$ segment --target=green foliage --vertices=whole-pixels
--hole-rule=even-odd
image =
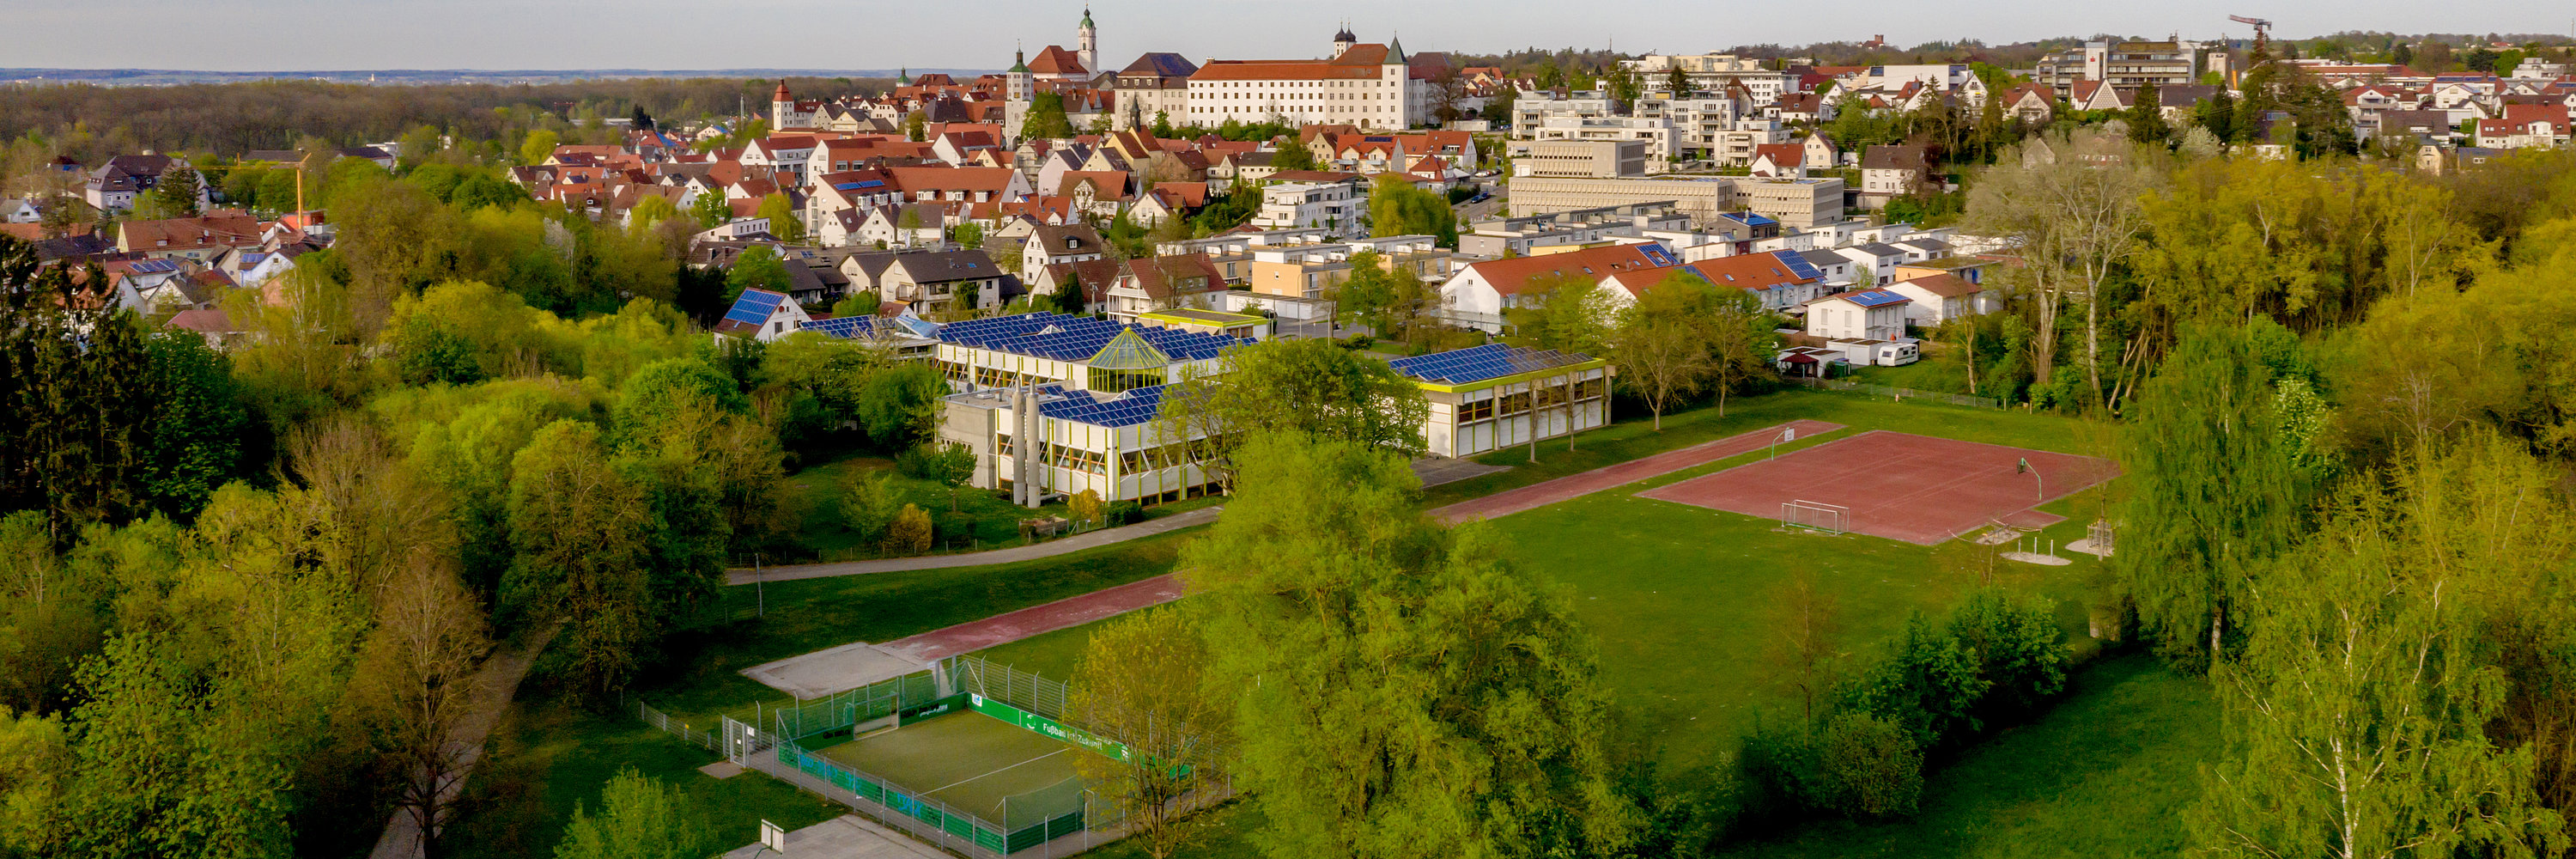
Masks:
[[[711,229],[732,221],[733,212],[730,202],[720,190],[707,190],[698,194],[692,202],[690,211],[702,229]]]
[[[756,288],[784,294],[794,286],[786,271],[784,261],[775,249],[767,245],[756,245],[742,252],[728,270],[727,282],[732,294],[727,297],[728,303],[746,289]]]
[[[2243,596],[2261,564],[2288,546],[2300,518],[2301,494],[2290,457],[2276,431],[2270,370],[2253,353],[2252,340],[2244,329],[2192,325],[2158,374],[2142,386],[2129,422],[2120,428],[2120,444],[2128,491],[2120,512],[2119,550],[2111,562],[2136,602],[2141,621],[2163,652],[2179,663],[2208,664],[2223,645],[2231,605]]]
[[[138,195],[134,205],[133,217],[138,220],[167,219],[195,217],[199,212],[199,196],[204,186],[198,171],[184,165],[175,165],[167,170],[153,188]]]
[[[840,513],[848,527],[863,542],[872,543],[881,542],[900,511],[897,507],[899,500],[890,473],[883,471],[854,469],[846,472],[839,500]]]
[[[1310,171],[1322,169],[1313,152],[1291,135],[1276,141],[1276,150],[1273,155],[1272,164],[1274,171]]]
[[[548,160],[560,142],[560,137],[555,131],[541,129],[530,133],[524,138],[518,148],[519,163],[523,165],[539,165]]]
[[[1977,707],[1994,683],[1993,679],[1982,675],[1982,657],[1954,634],[1918,612],[1910,616],[1900,633],[1886,644],[1883,655],[1859,671],[1837,691],[1840,705],[1849,710],[1873,714],[1901,726],[1919,747],[1936,747],[1977,732],[1983,724],[1976,717]]]
[[[144,344],[151,370],[153,406],[147,447],[138,452],[144,493],[154,511],[190,520],[203,507],[217,487],[243,473],[243,434],[250,421],[228,359],[191,333],[169,333],[150,336]]]
[[[1209,604],[1213,683],[1238,694],[1236,784],[1261,795],[1272,825],[1260,836],[1267,855],[1365,856],[1590,854],[1619,849],[1629,841],[1637,812],[1609,789],[1607,694],[1593,683],[1592,643],[1573,619],[1566,593],[1515,568],[1498,533],[1478,524],[1451,531],[1425,521],[1414,504],[1418,483],[1401,458],[1367,444],[1264,433],[1247,445],[1239,491],[1211,534],[1186,548],[1182,565]]]
[[[1919,803],[1924,780],[1922,756],[1913,737],[1901,725],[1866,713],[1848,712],[1836,716],[1825,724],[1816,753],[1821,804],[1852,818],[1863,819],[1902,817],[1913,814]]]
[[[1061,93],[1050,91],[1032,94],[1020,131],[1020,137],[1024,139],[1059,139],[1072,137],[1075,133],[1066,112]]]
[[[595,703],[615,694],[646,660],[658,626],[650,605],[645,564],[652,512],[643,489],[615,468],[595,426],[565,419],[542,428],[512,459],[507,517],[514,559],[501,588],[500,607],[504,614],[541,622],[560,621],[565,625],[548,657],[576,694]]]
[[[471,384],[484,378],[472,345],[446,321],[424,314],[411,315],[394,333],[394,357],[399,377],[407,384]]]
[[[2497,748],[2483,730],[2502,706],[2508,688],[2496,668],[2482,664],[2471,603],[2446,594],[2449,576],[2386,525],[2401,515],[2376,498],[2358,497],[2302,551],[2282,557],[2239,610],[2250,631],[2242,654],[2212,669],[2227,701],[2228,759],[2203,771],[2204,800],[2185,817],[2197,847],[2218,855],[2386,855],[2417,850],[2442,855],[2552,856],[2567,849],[2563,819],[2535,796],[2530,750]]]
[[[156,425],[156,376],[140,320],[131,313],[64,309],[72,300],[72,281],[63,267],[40,269],[30,245],[0,236],[0,439],[0,510],[46,509],[60,528],[82,520],[120,521],[142,514],[151,500],[144,457]],[[103,283],[105,275],[93,269],[86,276]]]
[[[801,219],[784,193],[773,193],[764,197],[755,212],[755,217],[766,219],[769,225],[769,233],[781,241],[792,243],[802,242],[805,238],[805,229]]]
[[[940,400],[949,393],[946,383],[935,370],[920,362],[908,362],[876,372],[868,377],[855,404],[855,416],[875,443],[884,448],[896,448],[934,436]]]
[[[881,549],[887,556],[907,556],[923,554],[929,551],[933,537],[933,528],[929,514],[914,504],[905,504],[889,524]]]
[[[1299,434],[1321,440],[1346,441],[1418,456],[1427,444],[1420,434],[1428,406],[1421,389],[1382,361],[1354,354],[1328,341],[1312,339],[1274,339],[1228,350],[1222,374],[1191,374],[1167,387],[1155,425],[1170,438],[1182,439],[1192,459],[1230,485],[1232,473],[1243,464],[1238,448],[1248,436],[1261,433]]]
[[[1373,236],[1422,235],[1440,235],[1446,230],[1452,239],[1445,247],[1454,247],[1455,214],[1441,195],[1420,188],[1413,183],[1391,174],[1381,174],[1375,181],[1370,196],[1369,208]]]
[[[618,773],[603,787],[597,814],[577,805],[554,852],[555,859],[701,859],[724,847],[709,838],[712,828],[701,818],[688,796],[679,787],[665,787],[662,782],[629,768]]]

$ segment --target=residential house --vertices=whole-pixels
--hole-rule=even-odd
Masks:
[[[1040,272],[1050,265],[1103,258],[1106,246],[1097,230],[1086,224],[1040,225],[1031,231],[1024,247],[1019,272]]]
[[[1862,174],[1861,205],[1866,208],[1881,208],[1892,198],[1915,194],[1932,180],[1924,147],[1908,145],[1873,145],[1866,150],[1861,165]]]
[[[773,341],[802,330],[815,321],[797,302],[784,293],[747,287],[713,330],[717,335],[740,337],[766,342]]]
[[[1892,340],[1905,335],[1911,300],[1883,288],[1829,295],[1808,304],[1806,334],[1829,339],[1870,340]]]
[[[1936,326],[1951,319],[1994,312],[2000,304],[1978,284],[1970,282],[1954,274],[1944,273],[1899,280],[1883,289],[1909,300],[1904,304],[1906,320],[1909,324],[1919,327]]]
[[[1226,290],[1224,278],[1204,253],[1129,259],[1109,288],[1104,312],[1118,321],[1132,322],[1141,314],[1181,308],[1209,308],[1211,294]]]
[[[1646,243],[1587,248],[1543,255],[1477,262],[1465,266],[1441,285],[1443,315],[1450,323],[1501,334],[1506,321],[1504,313],[1509,308],[1538,306],[1548,291],[1571,279],[1598,284],[1602,279],[1623,272],[1672,266],[1680,260],[1660,244]]]

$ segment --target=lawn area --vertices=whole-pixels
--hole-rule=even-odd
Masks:
[[[1788,388],[1761,396],[1730,398],[1723,418],[1713,406],[1666,414],[1661,432],[1654,431],[1650,415],[1642,410],[1625,413],[1611,426],[1579,434],[1572,440],[1575,451],[1569,456],[1565,439],[1540,442],[1537,463],[1530,463],[1527,447],[1516,447],[1475,457],[1484,464],[1510,466],[1510,470],[1426,489],[1425,507],[1436,507],[1803,418],[1840,423],[1859,429],[1890,429],[1935,436],[2107,457],[2109,437],[2091,424],[2050,415],[1913,402],[1902,403],[1861,394]]]
[[[630,696],[697,725],[712,723],[718,715],[784,696],[737,673],[742,667],[854,641],[882,642],[1170,572],[1180,544],[1199,529],[1185,530],[1083,552],[1021,563],[802,580],[726,589],[728,601],[760,600],[767,612],[758,620],[678,633],[664,643],[664,664]],[[453,854],[466,857],[549,855],[576,800],[594,803],[600,787],[619,767],[632,766],[685,788],[732,845],[752,842],[761,817],[794,827],[816,822],[837,813],[828,804],[755,772],[719,782],[693,770],[717,757],[651,728],[626,709],[604,712],[574,708],[533,680],[522,691],[496,731],[490,753],[469,780],[467,803]]]
[[[1920,360],[1910,364],[1894,367],[1871,366],[1854,368],[1852,379],[1873,384],[1932,392],[1968,394],[1966,368],[1954,357],[1958,350],[1936,347],[1925,350]],[[1979,394],[1990,397],[1996,394],[1981,387]]]
[[[2196,768],[2219,759],[2218,711],[2207,682],[2174,674],[2150,656],[2132,653],[2093,666],[2073,676],[2068,695],[2038,721],[2002,732],[1933,774],[1925,785],[1923,810],[1912,820],[1883,824],[1826,823],[1782,839],[1740,846],[1727,856],[1770,859],[1839,859],[2085,857],[2174,856],[2184,848],[2177,813],[2197,796]]]

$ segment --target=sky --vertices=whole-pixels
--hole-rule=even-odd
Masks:
[[[0,67],[141,68],[227,71],[425,69],[1005,68],[1015,46],[1073,45],[1082,0],[979,0],[967,3],[866,0],[34,0],[0,0],[0,33],[96,34],[100,20],[135,24],[126,38],[0,39]],[[1365,42],[1400,36],[1407,51],[1444,50],[1484,53],[1529,46],[1700,53],[1742,44],[1864,40],[1879,34],[1900,45],[1970,37],[1994,43],[2105,32],[2148,37],[2251,36],[2229,13],[2276,20],[2275,37],[2305,37],[2343,30],[2570,33],[2576,26],[2576,5],[2550,0],[2171,0],[2120,4],[2025,0],[1938,4],[1909,0],[1850,0],[1805,6],[1693,0],[1288,0],[1103,0],[1092,8],[1105,66],[1122,67],[1145,51],[1172,51],[1189,58],[1280,59],[1320,56],[1343,18]]]

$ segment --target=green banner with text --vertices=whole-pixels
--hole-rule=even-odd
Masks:
[[[1053,720],[978,694],[968,694],[968,707],[976,712],[1010,723],[1039,734],[1077,745],[1122,762],[1128,761],[1129,751],[1123,744],[1095,736],[1087,732],[1065,726]]]

